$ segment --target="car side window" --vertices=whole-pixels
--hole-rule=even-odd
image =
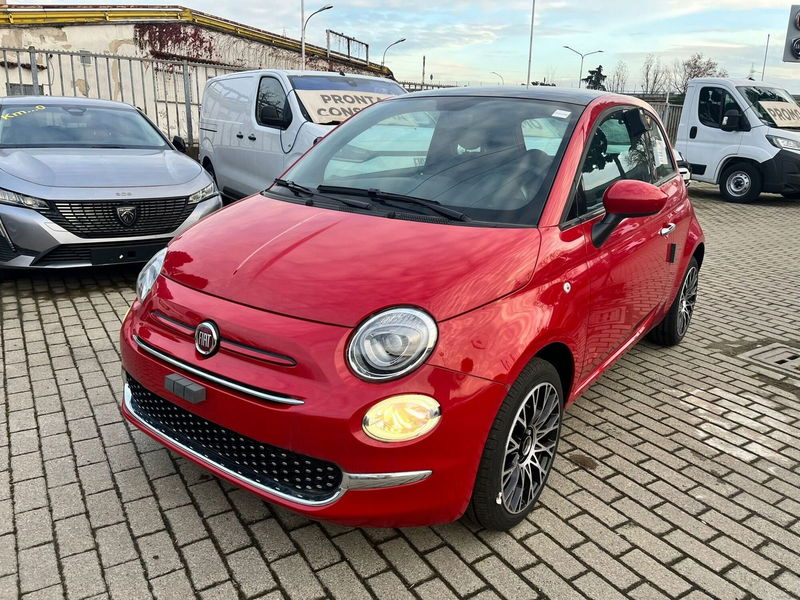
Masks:
[[[651,158],[652,183],[657,184],[673,176],[677,173],[670,155],[671,153],[671,148],[655,118],[645,112],[644,115],[645,123],[648,128],[648,142]]]
[[[724,116],[727,111],[735,109],[741,111],[741,109],[735,99],[724,89],[717,87],[702,87],[700,93],[700,99],[698,105],[698,118],[703,125],[714,128],[720,128]]]
[[[603,119],[593,136],[581,169],[576,206],[573,210],[580,216],[594,211],[602,206],[603,196],[607,188],[614,182],[625,179],[631,179],[650,182],[652,177],[647,142],[647,131],[630,132],[628,123],[625,118],[625,112],[639,109],[622,109],[612,113]]]
[[[291,122],[292,115],[287,96],[281,83],[276,79],[272,77],[264,77],[260,80],[256,103],[256,120],[259,125],[270,127],[275,127],[274,122],[268,122],[264,119],[274,119],[281,121],[287,125]]]

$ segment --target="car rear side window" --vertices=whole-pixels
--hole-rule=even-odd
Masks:
[[[714,128],[720,128],[724,115],[729,110],[741,110],[735,99],[724,89],[717,87],[703,87],[700,92],[700,99],[698,105],[698,118],[703,125]]]
[[[582,167],[577,196],[577,205],[573,211],[574,217],[590,213],[602,206],[603,196],[607,188],[616,181],[630,179],[651,182],[651,172],[646,131],[631,133],[625,119],[625,114],[628,109],[621,109],[605,117],[595,131]]]
[[[264,117],[268,115],[287,124],[291,123],[292,115],[287,96],[281,83],[276,79],[272,77],[263,77],[260,82],[256,102],[256,120],[259,125],[266,126],[275,126],[265,122]]]

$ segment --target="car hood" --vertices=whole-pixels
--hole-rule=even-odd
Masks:
[[[227,207],[181,234],[170,245],[163,269],[164,275],[182,284],[231,301],[300,318],[344,326],[353,327],[371,313],[390,306],[411,305],[425,309],[437,320],[447,319],[517,290],[531,279],[539,251],[540,235],[535,228],[491,228],[415,222],[299,205],[256,195]]]
[[[161,186],[184,184],[198,177],[202,170],[201,166],[190,158],[172,149],[158,150],[94,148],[0,148],[0,168],[6,175],[41,186],[65,188],[73,187],[88,188],[115,188]]]

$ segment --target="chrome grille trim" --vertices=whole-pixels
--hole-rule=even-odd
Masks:
[[[171,365],[218,385],[259,399],[283,404],[296,405],[303,405],[304,401],[287,396],[280,395],[235,382],[198,368],[161,351],[148,344],[134,335],[133,340],[141,350]]]

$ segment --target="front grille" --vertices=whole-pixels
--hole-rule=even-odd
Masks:
[[[127,380],[132,395],[131,406],[136,417],[161,434],[200,455],[208,461],[235,473],[244,479],[255,482],[265,487],[304,501],[323,502],[332,498],[338,491],[342,482],[342,471],[333,463],[293,452],[254,440],[198,416],[149,391],[129,376]]]
[[[101,264],[114,264],[132,262],[145,262],[168,243],[169,239],[130,241],[119,247],[120,242],[104,244],[100,243],[68,244],[57,246],[34,261],[34,266],[46,266],[76,263]],[[123,258],[117,258],[123,254]]]
[[[8,241],[4,237],[0,236],[0,261],[9,261],[19,255],[15,250],[14,251]]]
[[[189,204],[186,198],[123,201],[51,201],[52,208],[45,216],[75,235],[86,238],[123,237],[143,235],[158,235],[172,232],[185,221],[195,208],[195,204]],[[118,208],[125,208],[133,209],[127,212],[133,215],[131,222],[127,226],[118,213]]]

